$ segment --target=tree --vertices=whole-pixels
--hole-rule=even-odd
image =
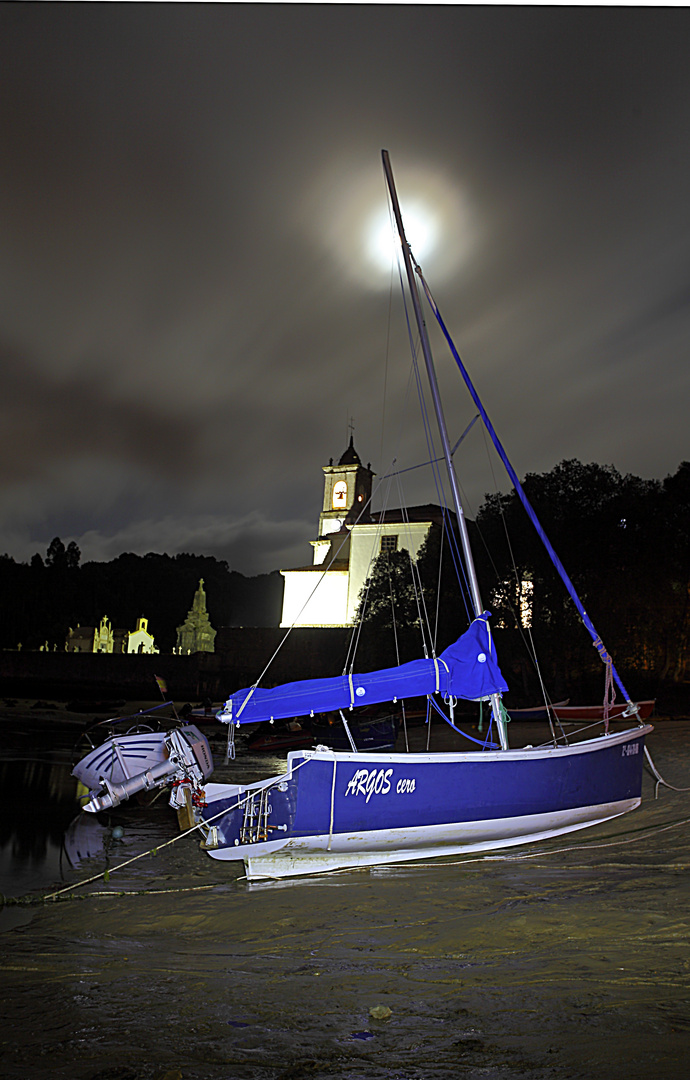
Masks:
[[[57,569],[65,568],[67,564],[66,551],[64,544],[59,537],[55,537],[48,546],[46,554],[45,565],[52,568]]]
[[[361,591],[355,622],[362,624],[362,637],[358,649],[358,666],[361,671],[394,665],[421,656],[421,644],[419,587],[413,576],[412,561],[408,550],[404,548],[396,551],[383,551],[374,561],[370,575]]]
[[[621,675],[625,669],[642,679],[660,677],[667,652],[667,624],[674,604],[663,559],[657,558],[657,551],[667,543],[663,521],[664,490],[658,481],[620,474],[614,467],[565,460],[547,474],[527,474],[523,486],[529,500]],[[518,667],[517,648],[524,631],[516,601],[521,584],[529,580],[532,589],[531,632],[540,662],[554,694],[572,693],[578,684],[583,694],[595,693],[602,666],[576,610],[514,490],[506,495],[488,495],[476,519],[492,559],[482,555],[482,575],[492,582],[489,592],[495,613],[508,641],[511,659]]]
[[[411,568],[411,560],[408,550],[403,548],[395,551],[382,551],[374,562],[371,573],[360,594],[357,618],[380,630],[392,629],[394,625],[409,626],[419,625],[419,615],[415,598],[415,589]]]
[[[133,629],[139,616],[147,616],[158,647],[169,652],[176,643],[176,627],[184,621],[201,577],[205,579],[210,620],[214,626],[276,626],[280,620],[283,580],[278,571],[250,578],[228,568],[227,562],[192,554],[169,555],[152,553],[142,556],[126,553],[109,562],[88,562],[80,566],[81,551],[74,541],[65,546],[58,536],[49,544],[45,560],[36,552],[29,564],[17,563],[8,555],[0,556],[0,595],[3,605],[0,627],[0,648],[15,649],[20,641],[24,649],[36,649],[47,640],[51,646],[63,649],[69,627],[96,626],[105,614],[116,628]]]
[[[668,538],[665,549],[657,554],[664,564],[673,599],[673,612],[668,621],[668,642],[666,663],[663,674],[670,675],[674,683],[690,678],[690,660],[688,647],[690,643],[690,462],[683,460],[674,476],[667,476],[663,482],[664,503],[663,510],[664,535]]]
[[[449,514],[444,528],[434,523],[419,551],[417,561],[431,637],[436,655],[453,642],[466,630],[473,617],[473,608],[469,593],[463,555],[454,515]]]
[[[79,566],[81,556],[81,552],[76,542],[72,541],[67,546],[65,555],[67,568],[71,570],[76,570]]]
[[[407,549],[381,553],[375,561],[369,578],[361,592],[356,622],[361,620],[370,652],[380,658],[385,653],[386,659],[380,666],[420,657],[439,653],[467,629],[473,615],[466,589],[461,583],[464,573],[457,535],[449,536],[449,529],[454,527],[453,515],[447,529],[433,523],[414,563]]]
[[[62,649],[70,626],[76,625],[80,606],[79,599],[80,586],[79,571],[80,550],[73,540],[66,549],[60,537],[54,537],[48,547],[45,560],[44,575],[45,592],[42,599],[43,611],[43,623],[39,636],[52,647]]]

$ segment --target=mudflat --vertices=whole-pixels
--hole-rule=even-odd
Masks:
[[[690,1048],[690,888],[688,884],[690,793],[660,788],[646,775],[641,809],[613,822],[565,837],[500,853],[251,885],[244,880],[242,863],[215,863],[200,850],[196,833],[177,839],[176,823],[164,800],[98,821],[91,848],[61,862],[59,875],[49,862],[34,899],[68,888],[55,900],[7,905],[1,915],[3,1028],[0,1034],[0,1077],[86,1080],[298,1080],[319,1076],[347,1080],[432,1080],[459,1076],[518,1080],[604,1077],[608,1080],[685,1079]],[[648,742],[656,767],[673,787],[690,788],[690,721],[661,722]],[[221,769],[223,780],[232,774],[233,763]]]

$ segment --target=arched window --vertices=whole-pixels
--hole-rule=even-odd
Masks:
[[[335,509],[347,508],[347,485],[345,481],[339,481],[333,486],[332,501],[332,508]]]

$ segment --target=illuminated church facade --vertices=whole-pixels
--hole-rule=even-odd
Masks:
[[[285,580],[281,626],[342,627],[354,624],[361,592],[377,556],[383,551],[394,551],[405,547],[415,559],[433,523],[440,518],[439,507],[427,506],[373,513],[370,506],[374,473],[362,463],[350,437],[349,445],[335,466],[332,461],[324,468],[323,506],[319,517],[317,538],[311,541],[313,557],[312,564],[280,572]]]

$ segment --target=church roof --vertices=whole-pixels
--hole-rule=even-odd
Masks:
[[[333,571],[347,572],[349,568],[349,558],[343,559],[336,559],[319,564],[309,564],[287,570],[281,570],[281,574],[302,572],[326,573]]]
[[[349,445],[342,455],[338,463],[340,465],[362,465],[361,461],[353,445],[353,437],[351,434]]]
[[[424,504],[421,505],[403,508],[390,508],[383,511],[371,511],[371,523],[392,524],[403,523],[407,521],[416,523],[430,521],[439,525],[443,523],[444,509],[437,504]],[[445,510],[451,520],[455,522],[455,513],[451,510]]]

